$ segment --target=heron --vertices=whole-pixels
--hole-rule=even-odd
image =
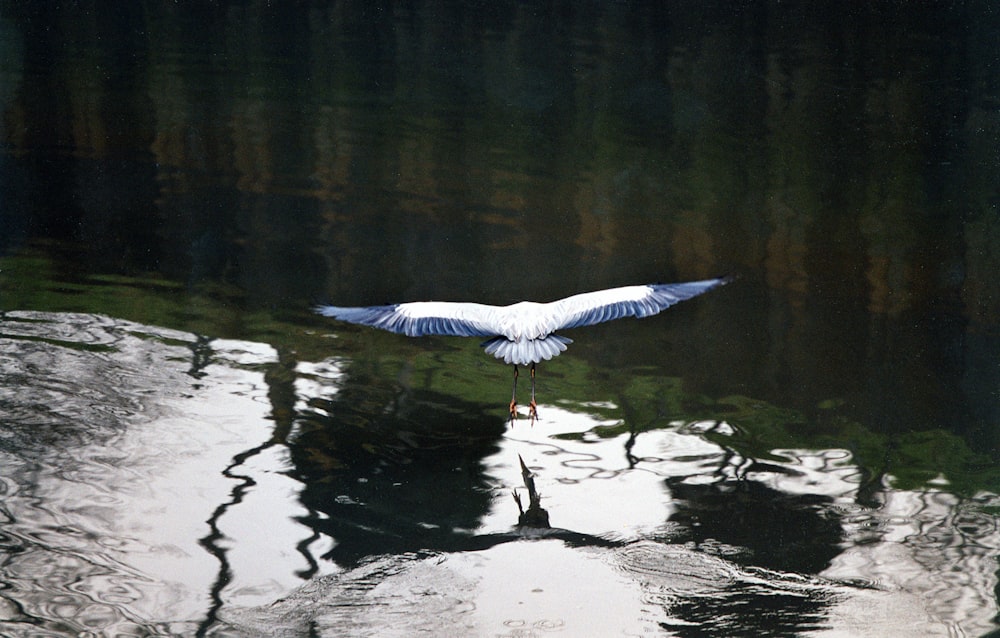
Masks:
[[[503,306],[476,303],[425,301],[361,307],[316,306],[315,311],[321,315],[354,324],[369,326],[412,337],[428,336],[487,337],[481,344],[486,353],[513,365],[513,387],[509,410],[511,423],[517,418],[516,392],[519,366],[530,366],[531,390],[529,416],[532,426],[538,418],[535,390],[536,363],[560,355],[573,340],[555,333],[561,330],[592,325],[625,317],[643,318],[655,315],[681,301],[692,298],[731,281],[730,276],[711,279],[678,283],[625,286],[578,294],[547,303],[525,301]]]

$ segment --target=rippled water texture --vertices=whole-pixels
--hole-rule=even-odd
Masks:
[[[646,432],[630,442],[630,435],[566,443],[558,434],[601,431],[591,418],[546,407],[559,427],[509,432],[485,467],[497,486],[517,472],[509,460],[522,454],[534,471],[555,529],[512,528],[508,495],[499,493],[468,545],[490,545],[474,551],[375,557],[356,569],[316,580],[275,605],[224,615],[234,626],[218,635],[300,635],[304,633],[408,636],[421,632],[463,635],[540,636],[559,630],[569,635],[795,635],[942,636],[988,632],[996,611],[992,593],[996,584],[994,558],[1000,540],[995,522],[980,509],[997,503],[992,497],[964,504],[942,492],[889,492],[884,506],[857,508],[858,472],[846,450],[782,451],[787,460],[732,480],[738,470],[727,450],[701,439],[699,423]],[[698,532],[695,510],[719,509],[703,515],[707,526],[713,517],[738,526],[740,514],[763,508],[774,518],[741,531],[760,538],[745,546],[728,544]],[[829,559],[829,565],[815,574],[789,569],[796,561]],[[799,555],[767,557],[755,547],[778,542]],[[932,540],[917,528],[933,519],[941,535]],[[700,502],[676,497],[693,490],[714,493]],[[962,527],[956,516],[980,521],[978,526]],[[721,538],[734,534],[715,529]]]
[[[1000,633],[1000,283],[1000,64],[1000,11],[991,2],[611,2],[147,0],[127,3],[0,0],[0,636],[678,636],[974,637]],[[538,423],[506,422],[513,372],[470,339],[397,335],[317,316],[314,305],[358,306],[426,300],[511,304],[628,285],[726,276],[733,282],[654,316],[567,330],[568,351],[537,366]],[[517,399],[526,412],[529,376],[522,367]]]
[[[190,630],[210,607],[216,585],[232,567],[252,563],[252,582],[245,582],[242,568],[230,578],[231,594],[250,603],[266,600],[299,581],[292,572],[306,561],[281,555],[296,548],[275,548],[269,541],[296,526],[290,519],[298,513],[293,482],[273,472],[285,464],[283,450],[266,447],[273,431],[261,368],[275,359],[273,349],[261,344],[198,339],[193,335],[95,316],[8,313],[0,324],[0,421],[2,425],[3,535],[4,631],[29,634],[33,626],[43,635],[74,635],[85,630],[128,635]],[[234,545],[223,566],[208,539],[221,531]],[[244,517],[255,518],[264,512],[274,515],[266,534],[258,523],[243,525]],[[257,492],[238,498],[235,490],[258,474]],[[254,457],[231,471],[235,456],[257,446]],[[223,517],[234,502],[240,501],[239,511]]]
[[[1,321],[3,434],[3,631],[17,635],[66,635],[89,631],[113,635],[412,635],[418,633],[515,636],[548,635],[689,634],[696,626],[715,635],[747,635],[759,632],[879,636],[980,634],[993,627],[999,534],[994,516],[995,495],[962,500],[943,490],[885,490],[870,508],[857,505],[861,473],[846,450],[774,450],[766,464],[739,457],[724,441],[739,434],[725,422],[677,422],[633,433],[583,407],[541,403],[544,421],[472,436],[493,440],[481,461],[460,458],[463,429],[397,430],[369,441],[372,458],[345,472],[329,466],[317,487],[293,479],[291,458],[339,453],[309,448],[308,425],[343,390],[336,360],[298,364],[297,379],[275,383],[277,352],[264,344],[210,339],[98,316],[10,312]],[[296,389],[299,427],[285,433],[271,415],[278,384]],[[429,456],[452,460],[438,468],[442,481],[427,486],[405,479],[407,467]],[[482,494],[482,513],[470,520],[447,520],[471,493]],[[365,509],[413,519],[412,527],[377,517]],[[548,518],[520,519],[518,510],[541,508]],[[465,477],[475,467],[484,474],[478,487]],[[311,510],[309,490],[325,494]],[[527,489],[519,458],[531,472]]]

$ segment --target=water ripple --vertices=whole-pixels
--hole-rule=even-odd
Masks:
[[[205,593],[221,568],[197,542],[208,531],[204,522],[230,493],[233,480],[223,473],[250,440],[268,441],[273,425],[265,418],[270,407],[260,369],[276,358],[268,345],[228,341],[212,344],[197,336],[93,315],[10,312],[0,315],[0,491],[1,495],[0,578],[3,587],[0,635],[191,635],[206,605]],[[178,622],[157,626],[150,618],[175,618]],[[269,564],[259,555],[254,562],[257,570]],[[246,572],[231,566],[236,581]],[[209,370],[211,374],[191,375],[192,369]],[[298,582],[289,566],[285,578]]]

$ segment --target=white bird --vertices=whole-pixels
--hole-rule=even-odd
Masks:
[[[378,306],[356,307],[316,306],[315,311],[324,316],[355,324],[370,326],[413,337],[432,335],[472,337],[490,337],[482,343],[486,352],[514,366],[514,385],[509,409],[511,420],[517,417],[516,388],[519,365],[530,365],[531,381],[531,397],[529,413],[532,424],[538,418],[534,387],[535,365],[542,360],[548,360],[560,354],[572,340],[556,334],[558,330],[581,327],[630,316],[641,318],[654,315],[679,302],[696,296],[729,282],[729,277],[682,283],[627,286],[579,294],[548,303],[521,302],[505,306],[455,302],[413,302]]]

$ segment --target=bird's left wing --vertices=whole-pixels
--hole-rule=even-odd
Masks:
[[[324,316],[335,318],[346,322],[370,326],[413,337],[429,335],[460,336],[493,336],[499,334],[495,318],[497,307],[482,304],[449,302],[413,302],[392,305],[356,307],[316,306],[315,311]]]
[[[729,282],[730,278],[717,278],[707,280],[669,284],[657,284],[622,287],[575,295],[549,304],[554,309],[550,316],[556,317],[552,330],[564,329],[590,325],[625,317],[645,317],[654,315],[679,302],[696,296]]]

